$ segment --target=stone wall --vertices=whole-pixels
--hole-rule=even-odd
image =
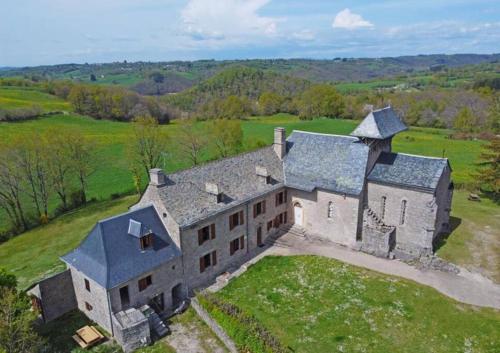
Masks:
[[[145,347],[151,343],[150,330],[150,325],[148,320],[140,310],[136,309],[129,309],[126,311],[122,311],[113,315],[113,320],[114,336],[116,340],[122,347],[125,353],[131,352],[141,347]]]
[[[184,285],[182,264],[182,260],[179,256],[160,266],[129,281],[109,290],[109,296],[111,305],[111,309],[113,313],[127,309],[131,307],[140,307],[148,303],[154,297],[163,293],[164,303],[165,309],[173,309],[172,290],[176,285],[181,284],[182,288],[183,296],[187,296],[186,289]],[[120,295],[120,288],[128,286],[130,304],[124,307],[121,302]],[[142,291],[139,292],[138,281],[149,275],[152,277],[152,284]]]
[[[280,213],[287,211],[287,203],[275,207],[275,194],[284,190],[280,188],[255,199],[209,218],[181,231],[181,246],[184,264],[184,277],[189,288],[195,288],[206,284],[214,280],[216,276],[241,263],[250,250],[254,249],[257,245],[257,227],[262,226],[262,242],[276,229],[267,230],[267,222],[273,220]],[[198,229],[215,224],[216,239],[209,239],[200,245],[198,241]],[[200,257],[213,252],[217,253],[217,265],[205,268],[204,272],[200,273]],[[236,226],[230,231],[229,226],[229,216],[242,211],[244,215],[244,224]],[[266,199],[266,213],[253,219],[253,205]],[[240,238],[242,235],[244,239],[245,247],[236,251],[233,255],[230,255],[230,241]],[[288,211],[288,221],[290,221],[290,215]]]
[[[216,321],[212,319],[208,312],[203,309],[196,298],[192,298],[191,304],[194,309],[199,316],[208,326],[224,344],[231,353],[237,353],[239,352],[235,344],[232,340],[226,333],[223,329]]]
[[[108,298],[108,293],[106,289],[79,271],[75,267],[70,266],[71,273],[78,309],[84,313],[87,317],[105,329],[109,332],[112,332],[111,313]],[[90,282],[90,291],[87,290],[85,286],[85,278]],[[92,309],[87,308],[86,303],[90,305]]]
[[[40,299],[42,304],[42,316],[45,322],[49,322],[76,308],[77,304],[70,270],[66,270],[39,282],[28,294],[33,295]]]
[[[354,197],[322,190],[316,190],[312,192],[307,192],[293,189],[289,189],[289,195],[292,209],[296,202],[302,206],[303,218],[303,227],[309,233],[321,236],[327,239],[340,244],[348,246],[354,246],[356,242],[356,236],[358,225],[359,198]],[[329,201],[333,204],[333,216],[329,219],[328,214]],[[291,215],[293,223],[294,215],[292,210]]]
[[[397,257],[404,258],[408,256],[415,257],[432,253],[432,243],[435,232],[435,225],[437,208],[433,193],[389,185],[385,185],[372,182],[368,182],[367,187],[368,207],[375,211],[385,224],[396,227],[396,246],[394,251]],[[406,207],[404,224],[401,224],[402,201],[406,199]],[[385,207],[385,211],[382,213],[382,197],[386,196]]]
[[[450,188],[450,170],[447,166],[444,171],[438,183],[435,194],[436,194],[437,213],[435,229],[434,240],[438,237],[440,233],[450,231],[449,218],[450,218],[451,204],[453,193],[453,187]]]

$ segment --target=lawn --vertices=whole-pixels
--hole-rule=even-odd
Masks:
[[[35,281],[43,278],[64,269],[64,265],[58,258],[77,246],[95,224],[99,220],[127,211],[128,207],[137,201],[137,196],[129,196],[122,199],[93,203],[85,207],[66,214],[58,218],[47,225],[38,227],[12,239],[5,243],[0,245],[0,268],[5,268],[17,276],[19,288],[26,288]]]
[[[36,90],[28,88],[8,87],[0,87],[0,109],[28,108],[38,104],[45,112],[54,111],[65,111],[70,110],[70,104],[67,102],[55,96]]]
[[[500,311],[463,305],[444,296],[431,288],[406,280],[347,265],[331,259],[311,256],[293,256],[289,257],[266,257],[253,266],[239,278],[233,280],[216,296],[235,305],[252,315],[293,352],[396,352],[407,353],[436,352],[500,352]],[[230,326],[226,331],[231,332]]]

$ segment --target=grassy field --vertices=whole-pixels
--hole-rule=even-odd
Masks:
[[[291,257],[266,257],[248,270],[245,274],[229,283],[217,296],[234,304],[255,317],[281,341],[285,347],[289,347],[294,352],[381,352],[409,353],[432,352],[438,353],[453,352],[500,352],[500,310],[482,309],[460,304],[442,295],[433,289],[413,282],[350,266],[334,260],[311,256]]]
[[[93,204],[86,209],[75,211],[52,222],[46,226],[34,229],[0,246],[0,267],[5,267],[20,277],[20,286],[25,287],[34,281],[61,268],[58,257],[73,248],[79,242],[98,219],[126,210],[126,206],[133,202],[133,197],[120,200]],[[40,132],[54,127],[60,129],[69,128],[76,129],[95,141],[97,161],[96,171],[89,179],[89,197],[105,200],[114,194],[133,190],[133,183],[125,156],[126,144],[132,133],[132,125],[125,123],[99,120],[73,115],[60,115],[42,119],[17,123],[0,123],[0,137],[7,140],[20,136],[25,136],[34,131]],[[474,267],[481,265],[491,277],[500,280],[500,271],[497,261],[490,261],[480,256],[485,252],[474,250],[483,249],[490,254],[495,253],[495,248],[489,246],[490,242],[478,240],[476,229],[483,229],[492,241],[500,241],[498,220],[500,216],[500,208],[487,200],[480,203],[472,203],[466,200],[466,192],[455,192],[453,215],[460,220],[458,227],[439,251],[440,255],[457,263]],[[401,134],[394,139],[394,150],[417,154],[440,156],[444,153],[450,160],[454,170],[453,177],[456,182],[462,183],[472,180],[471,167],[479,154],[482,141],[448,140],[446,130],[415,128]],[[244,149],[251,149],[260,144],[272,144],[274,126],[285,126],[289,134],[293,129],[336,134],[347,134],[353,130],[358,122],[346,120],[319,119],[310,121],[302,121],[293,116],[281,114],[271,117],[255,117],[243,122],[244,138]],[[188,163],[172,148],[170,156],[163,167],[169,172],[188,167]],[[166,130],[174,142],[178,123],[160,127]],[[4,214],[0,212],[0,229],[7,226],[7,220]],[[212,150],[204,155],[205,160],[215,156]],[[34,262],[33,251],[38,255]]]
[[[45,112],[54,111],[66,111],[70,110],[70,104],[67,102],[52,95],[32,89],[26,88],[0,87],[0,109],[28,108],[34,105],[40,106]]]

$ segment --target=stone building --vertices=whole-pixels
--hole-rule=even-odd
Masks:
[[[125,214],[98,222],[80,246],[62,258],[69,268],[65,279],[70,278],[75,305],[89,317],[131,347],[149,341],[149,336],[138,342],[124,336],[123,322],[127,322],[127,331],[143,332],[144,317],[132,310],[147,307],[159,313],[173,309],[187,294],[244,261],[273,233],[291,226],[300,228],[306,233],[380,256],[415,257],[431,254],[438,235],[448,230],[453,185],[450,180],[451,169],[447,159],[416,156],[392,152],[392,137],[407,129],[390,107],[371,112],[349,136],[293,131],[287,140],[283,127],[274,129],[274,145],[167,175],[160,169],[150,170],[150,183],[140,201]],[[39,299],[41,308],[48,302],[46,296]],[[37,296],[37,286],[32,293]]]

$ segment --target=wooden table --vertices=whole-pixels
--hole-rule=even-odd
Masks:
[[[101,341],[104,337],[97,329],[92,326],[87,325],[80,329],[76,331],[76,335],[73,336],[73,339],[83,348],[87,348]]]

